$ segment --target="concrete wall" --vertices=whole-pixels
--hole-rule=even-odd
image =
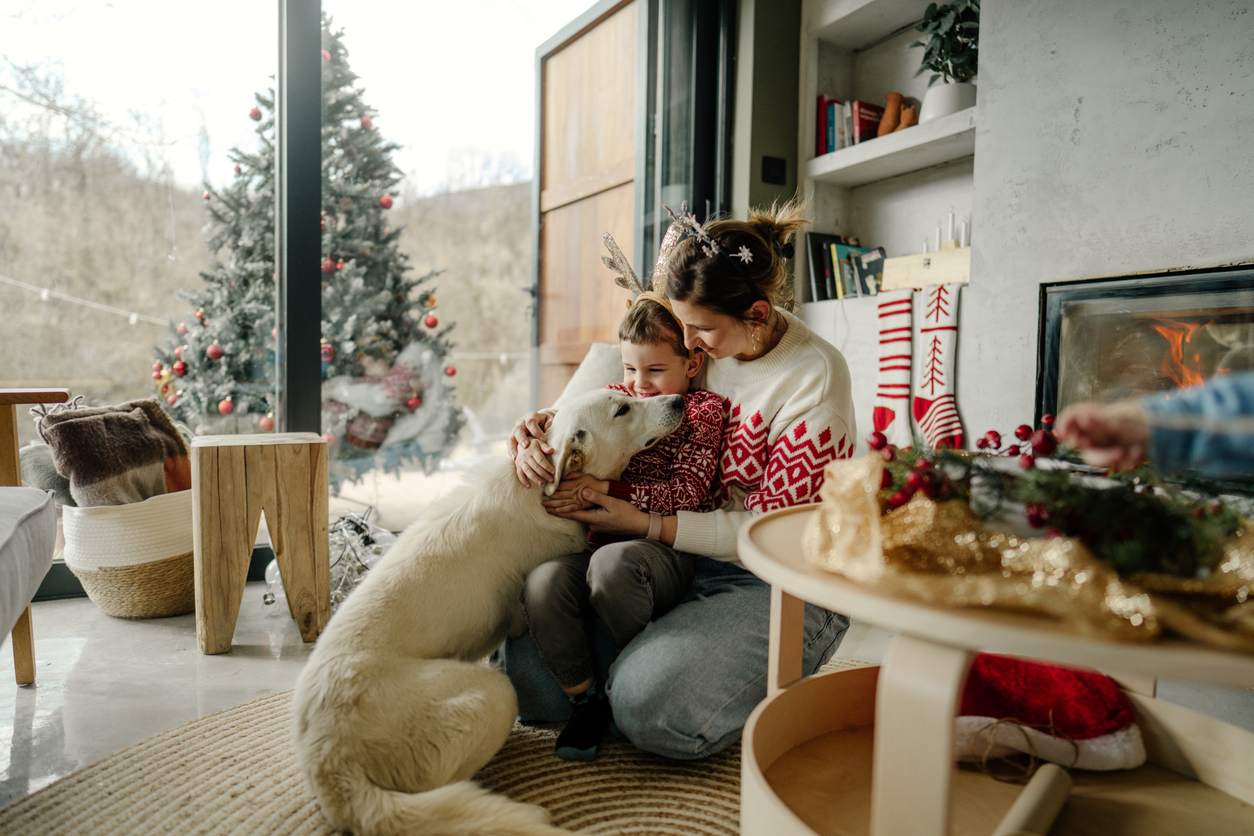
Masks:
[[[1039,283],[1254,261],[1254,3],[1244,0],[1181,3],[1164,0],[1121,0],[1060,4],[1029,0],[987,0],[982,5],[978,119],[974,179],[972,285],[963,293],[957,398],[970,436],[992,428],[1004,430],[1030,419],[1033,411]]]

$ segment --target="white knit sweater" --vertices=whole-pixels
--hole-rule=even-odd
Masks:
[[[675,549],[737,563],[736,536],[740,527],[757,513],[817,501],[826,463],[853,454],[856,433],[848,367],[842,355],[795,316],[780,310],[788,324],[787,332],[769,353],[750,362],[727,357],[710,362],[704,387],[726,398],[730,405],[719,474],[724,500],[721,509],[710,512],[679,511]]]

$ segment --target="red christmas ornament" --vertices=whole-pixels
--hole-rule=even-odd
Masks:
[[[331,58],[330,54],[328,50],[323,49],[321,52],[322,59],[326,62],[330,62]]]
[[[456,370],[454,366],[446,367],[445,372],[447,376],[453,376],[456,374]]]
[[[182,360],[182,353],[186,346],[179,346],[174,349],[174,353],[177,359]]]
[[[328,256],[323,260],[321,267],[321,273],[331,273],[336,271],[336,263]]]
[[[324,231],[326,230],[327,222],[326,218],[324,215],[321,219],[321,230]]]
[[[158,371],[153,371],[152,373],[152,377],[154,380],[158,380],[162,377],[162,373]]]
[[[249,118],[255,121],[260,121],[262,117],[262,112],[256,107],[252,107],[249,112]]]
[[[424,322],[426,326],[433,329],[437,327],[439,322],[437,317],[433,315],[429,315],[425,317]]]
[[[213,343],[207,347],[206,354],[210,359],[215,360],[219,359],[224,356],[225,352],[223,348],[218,343]]]
[[[363,116],[361,119],[361,126],[363,130],[370,131],[372,128],[372,122],[371,118],[367,116]]]
[[[388,195],[384,195],[379,199],[379,203],[383,208],[388,209],[392,208],[393,202],[392,197]]]
[[[235,165],[234,166],[234,172],[239,175],[242,171],[241,165],[237,164]]]
[[[187,368],[186,364],[180,360],[173,364],[173,370],[176,375],[182,376],[186,374]]]
[[[342,260],[335,263],[335,270],[337,271],[342,270],[345,264]]]
[[[324,342],[320,344],[320,357],[322,362],[330,362],[334,360],[336,353],[334,346],[328,343]]]
[[[419,397],[415,396],[408,399],[406,403],[408,407],[412,410],[416,410],[420,407],[422,402]]]
[[[174,406],[178,400],[178,394],[172,394],[167,398],[167,402],[170,406]]]
[[[275,424],[274,420],[269,414],[261,418],[259,422],[259,428],[265,432],[270,432],[274,430]]]
[[[218,405],[218,410],[223,415],[228,415],[232,413],[235,406],[232,399],[228,398],[221,401]]]
[[[195,316],[199,319],[203,320],[205,315],[203,309],[199,309],[195,312]]]
[[[205,191],[202,195],[202,198],[207,201],[210,200],[211,196],[209,192]]]
[[[187,330],[185,323],[181,323],[177,326],[176,331],[180,336],[186,334]]]
[[[329,446],[335,443],[335,436],[331,433],[325,433],[320,436]]]
[[[276,328],[272,328],[272,337],[273,339],[277,339],[277,326]]]
[[[153,363],[152,369],[153,371],[160,372],[163,368],[162,362],[158,361]]]

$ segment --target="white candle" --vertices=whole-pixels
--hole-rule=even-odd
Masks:
[[[923,238],[922,253],[926,254],[929,251],[928,246],[928,242],[926,238]]]
[[[946,240],[954,240],[954,213],[951,211],[948,216],[948,234]]]
[[[967,246],[967,222],[964,218],[961,225],[961,238],[959,244],[960,247],[964,247]]]
[[[935,251],[940,251],[941,247],[941,227],[939,224],[936,229],[935,238]]]

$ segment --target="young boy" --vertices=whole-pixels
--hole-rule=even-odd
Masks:
[[[524,599],[531,633],[544,663],[573,704],[573,715],[557,739],[556,752],[563,759],[593,760],[612,718],[609,703],[596,685],[587,621],[597,615],[611,635],[616,651],[621,651],[650,621],[670,610],[685,595],[694,573],[693,557],[657,545],[661,517],[681,510],[708,511],[717,505],[715,485],[726,414],[724,399],[712,392],[690,389],[691,381],[701,368],[705,355],[685,350],[682,329],[662,297],[650,294],[635,301],[622,322],[619,331],[624,370],[624,382],[606,387],[637,397],[683,394],[686,412],[680,426],[657,444],[633,457],[619,480],[602,481],[580,473],[568,474],[552,498],[582,505],[581,492],[586,487],[626,500],[653,517],[647,540],[626,540],[590,533],[590,550],[549,561],[531,573],[524,583]],[[519,451],[515,461],[544,455],[537,441]]]

